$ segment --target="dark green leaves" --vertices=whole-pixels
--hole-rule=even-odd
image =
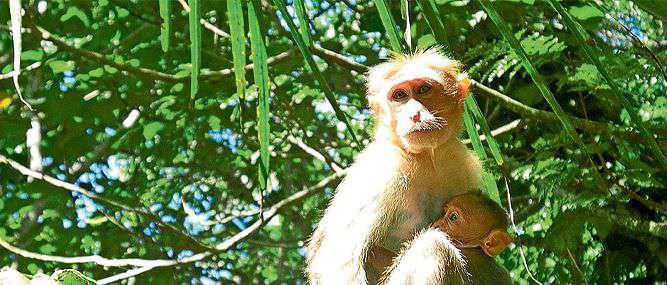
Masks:
[[[189,0],[188,2],[190,7],[189,20],[190,43],[191,61],[192,68],[191,73],[191,83],[190,98],[193,102],[197,94],[199,87],[199,77],[201,65],[201,26],[200,22],[201,16],[201,0]]]
[[[544,80],[528,57],[525,51],[511,32],[509,27],[502,19],[495,9],[488,0],[479,0],[484,10],[500,32],[503,37],[510,45],[511,49],[515,52],[526,71],[534,81],[538,89],[547,102],[559,119],[564,128],[567,135],[578,145],[585,154],[593,167],[594,165],[583,142],[576,132],[565,112],[547,86]],[[596,174],[596,183],[604,183],[595,168],[593,173]],[[600,188],[604,188],[602,184]]]
[[[632,121],[640,131],[651,152],[653,153],[664,169],[667,169],[667,158],[661,150],[652,134],[648,130],[642,121],[638,113],[625,96],[617,82],[612,77],[600,60],[603,56],[601,52],[588,44],[591,40],[588,34],[574,19],[572,15],[557,1],[553,0],[549,0],[549,3],[563,18],[570,31],[574,32],[589,61],[593,63],[606,82],[612,89],[615,96],[622,104],[629,114]],[[591,7],[591,9],[599,10]]]
[[[269,97],[270,93],[266,46],[265,45],[263,35],[257,14],[258,8],[255,1],[248,1],[248,17],[250,32],[251,49],[252,53],[254,81],[257,87],[258,96],[257,111],[257,121],[258,137],[260,148],[260,157],[261,161],[259,169],[259,177],[260,188],[265,191],[268,187],[270,160],[269,146],[270,142],[270,129],[269,122],[270,112]]]

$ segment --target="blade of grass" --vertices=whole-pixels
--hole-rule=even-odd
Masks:
[[[645,141],[648,145],[649,149],[656,157],[663,168],[667,169],[667,158],[658,145],[653,136],[646,127],[635,109],[624,95],[620,87],[608,72],[600,60],[602,54],[592,46],[588,44],[591,40],[590,36],[582,27],[559,2],[552,0],[548,0],[550,6],[560,14],[569,30],[573,32],[579,41],[580,45],[589,61],[593,63],[606,82],[612,89],[613,93],[627,111],[630,116],[631,120],[639,130]]]
[[[161,45],[163,52],[167,52],[169,48],[170,34],[171,27],[170,23],[171,11],[171,0],[159,0],[159,12],[162,19],[160,41],[161,39]]]
[[[532,63],[529,59],[525,51],[518,41],[511,32],[509,27],[502,19],[495,9],[488,0],[478,0],[483,9],[500,32],[503,38],[509,43],[511,48],[517,56],[528,74],[533,80],[536,86],[541,94],[558,117],[566,132],[569,138],[573,140],[580,148],[593,168],[593,176],[600,189],[606,190],[606,183],[602,178],[593,162],[587,149],[583,142],[576,132],[565,112],[559,104],[547,86],[544,80]]]
[[[355,133],[351,126],[348,119],[340,108],[333,91],[314,60],[309,46],[307,46],[297,28],[292,21],[283,0],[273,0],[273,2],[284,18],[294,41],[312,72],[313,72],[323,91],[327,100],[334,110],[335,115],[337,119],[345,124],[347,129],[350,134],[352,139],[356,144],[356,148],[360,149],[361,145],[357,138]],[[303,25],[302,30],[308,32],[308,27]]]
[[[306,28],[309,27],[309,23],[308,18],[305,11],[305,7],[303,1],[304,0],[294,0],[294,5],[297,17],[299,21],[300,29],[303,39],[306,45],[310,47],[312,44],[312,40],[309,32],[310,31]]]
[[[400,40],[400,33],[398,32],[396,23],[393,17],[388,8],[385,0],[374,0],[375,5],[377,8],[382,23],[388,35],[392,49],[397,52],[403,52],[404,50]]]
[[[478,155],[480,159],[484,161],[488,159],[486,152],[483,146],[479,135],[475,127],[475,122],[470,113],[471,112],[466,111],[464,114],[464,125],[474,150]],[[499,191],[496,183],[493,176],[487,172],[483,172],[482,177],[485,191],[489,197],[501,205]],[[467,99],[464,103],[466,108],[467,109],[471,101]]]
[[[269,183],[270,155],[269,151],[270,137],[270,130],[269,119],[270,113],[269,96],[270,92],[269,85],[269,79],[266,47],[264,41],[264,36],[262,32],[257,13],[258,9],[256,1],[248,1],[247,4],[251,49],[253,64],[253,72],[255,84],[258,89],[257,118],[257,125],[258,137],[260,148],[260,161],[258,170],[259,174],[259,182],[262,193],[267,190]],[[263,201],[260,199],[260,207],[263,207]],[[260,194],[262,198],[264,194]]]
[[[469,96],[466,100],[466,111],[472,113],[479,124],[482,130],[486,137],[487,144],[494,159],[503,172],[504,169],[504,160],[498,144],[492,134],[489,125],[481,111],[481,110],[473,97]]]
[[[246,42],[244,18],[242,4],[242,0],[227,0],[227,6],[232,50],[234,71],[235,75],[236,91],[239,98],[238,112],[239,116],[239,124],[242,129],[243,123],[243,109],[245,102],[245,94],[246,80],[245,76],[246,54],[246,50],[245,46]]]
[[[191,47],[191,62],[192,66],[191,77],[191,99],[190,97],[191,104],[194,104],[194,100],[197,94],[199,86],[198,78],[199,78],[201,63],[201,27],[200,23],[201,13],[201,0],[189,0],[188,3],[190,8],[189,19],[189,27]]]

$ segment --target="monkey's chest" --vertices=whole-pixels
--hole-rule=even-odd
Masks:
[[[411,193],[405,197],[403,205],[394,213],[386,231],[386,236],[381,242],[383,247],[396,252],[399,251],[403,243],[410,240],[418,233],[429,226],[433,222],[442,215],[442,207],[445,201],[444,195],[427,192],[421,192],[419,193]]]

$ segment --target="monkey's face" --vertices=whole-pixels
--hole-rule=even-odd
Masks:
[[[387,111],[391,116],[391,127],[396,135],[409,150],[415,150],[426,147],[435,147],[456,136],[460,130],[463,107],[462,101],[458,91],[458,84],[453,80],[439,80],[427,77],[423,77],[404,81],[393,86],[386,95]]]
[[[445,205],[445,215],[434,223],[433,226],[448,234],[451,239],[461,245],[478,245],[482,239],[491,229],[487,219],[485,219],[484,215],[470,207],[461,207],[455,200]]]
[[[391,61],[379,65],[371,69],[368,76],[368,82],[369,102],[378,123],[379,131],[387,131],[393,142],[410,152],[420,152],[426,149],[436,147],[457,136],[462,128],[463,101],[469,86],[469,82],[465,76],[459,73],[460,64],[440,54],[433,49],[416,55],[399,57]]]

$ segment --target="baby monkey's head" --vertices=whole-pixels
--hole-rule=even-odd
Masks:
[[[437,48],[427,50],[408,55],[398,55],[386,62],[370,68],[367,78],[369,104],[374,114],[380,134],[388,134],[393,142],[410,152],[420,152],[426,149],[436,147],[454,138],[460,133],[462,126],[463,100],[470,86],[470,82],[465,74],[460,72],[461,64],[457,61],[449,58],[440,53]]]
[[[435,222],[433,226],[448,234],[458,247],[464,248],[479,247],[489,256],[494,256],[498,254],[513,241],[506,231],[508,224],[506,214],[502,208],[492,200],[481,193],[476,192],[472,192],[456,196],[444,205],[444,216]]]

